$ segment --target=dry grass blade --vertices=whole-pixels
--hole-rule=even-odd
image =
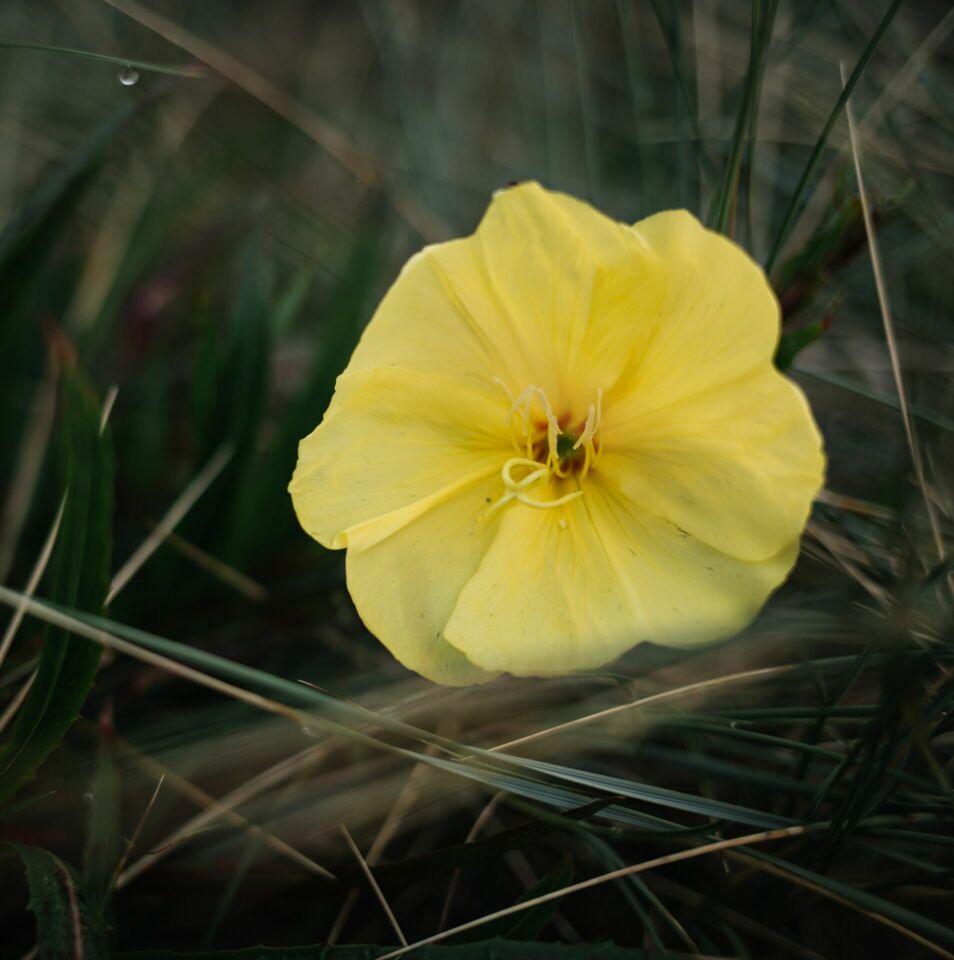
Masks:
[[[38,387],[29,417],[24,427],[17,459],[17,468],[9,485],[0,520],[0,581],[5,579],[12,563],[22,526],[25,521],[31,499],[37,487],[39,475],[46,452],[54,422],[57,386],[55,373],[50,371]]]
[[[167,771],[161,771],[178,791],[203,808],[201,812],[180,826],[122,873],[117,882],[117,888],[124,887],[158,862],[171,850],[190,837],[207,828],[217,820],[222,819],[258,835],[270,846],[283,856],[304,867],[307,871],[328,879],[336,879],[332,873],[271,833],[237,813],[236,808],[318,762],[328,751],[328,746],[322,745],[301,751],[259,774],[220,799],[216,799],[184,779]],[[137,759],[151,767],[155,766],[154,762],[137,754]]]
[[[388,844],[397,832],[404,817],[418,796],[421,778],[425,775],[429,768],[423,764],[415,764],[408,778],[371,845],[365,858],[368,865],[373,866],[377,864]],[[359,892],[356,887],[349,892],[327,939],[328,944],[335,944],[340,937],[346,923],[358,900]],[[425,752],[433,753],[432,747]]]
[[[24,596],[28,598],[33,596],[47,566],[59,533],[68,494],[64,494],[52,525],[24,590]],[[0,668],[2,666],[25,614],[26,610],[25,606],[20,603],[16,608],[0,644]]]
[[[134,830],[127,843],[122,856],[118,862],[110,882],[110,889],[115,888],[119,878],[123,871],[129,855],[134,848],[141,833],[143,827],[158,798],[161,789],[165,780],[165,775],[161,773],[154,790]]]
[[[795,826],[756,833],[714,842],[697,847],[669,854],[602,874],[511,906],[441,932],[381,956],[378,960],[390,960],[423,946],[440,941],[485,924],[564,897],[568,895],[628,876],[669,864],[740,846],[769,842],[802,835],[815,828],[811,826]]]
[[[410,198],[388,187],[376,163],[357,150],[347,136],[340,130],[243,62],[134,0],[104,0],[109,5],[193,56],[256,99],[294,126],[324,150],[362,183],[385,193],[395,210],[426,240],[433,241],[443,236],[446,232],[433,216]]]
[[[493,816],[504,796],[504,792],[499,792],[492,797],[481,811],[468,832],[465,843],[473,843],[485,825]],[[439,923],[438,930],[444,930],[447,924],[451,907],[463,870],[458,866],[454,871],[450,880],[445,898]]]
[[[90,640],[108,648],[148,663],[170,673],[211,689],[261,710],[282,716],[301,726],[305,718],[296,710],[280,703],[216,678],[91,626],[82,621],[0,585],[0,601],[14,608],[22,601],[26,612],[44,621]]]
[[[205,466],[193,479],[182,492],[152,532],[134,552],[114,576],[106,601],[106,606],[110,604],[205,492],[231,458],[233,451],[231,447],[222,447],[213,455]]]
[[[891,606],[893,602],[890,593],[867,576],[852,560],[845,556],[843,551],[839,549],[836,541],[825,529],[821,524],[811,520],[806,527],[806,533],[817,541],[837,563],[839,567],[860,585],[885,609]]]
[[[168,532],[165,537],[165,543],[227,586],[254,602],[261,603],[267,598],[268,592],[264,586],[249,577],[223,561],[211,555],[173,532]]]
[[[849,138],[861,205],[863,220],[867,237],[877,295],[882,316],[886,340],[899,401],[904,429],[918,484],[922,494],[939,562],[943,562],[945,555],[944,543],[934,505],[928,492],[923,463],[916,436],[913,430],[901,369],[899,354],[883,271],[869,204],[864,184],[852,105],[849,98],[845,105],[848,124]],[[846,82],[844,64],[840,64],[842,83]]]
[[[489,748],[490,752],[504,751],[618,714],[732,682],[779,675],[801,668],[797,663],[755,669],[700,681],[677,688],[663,691],[634,701],[618,705],[559,724]]]
[[[0,716],[0,733],[3,732],[21,707],[35,680],[38,672],[34,670],[18,691]]]
[[[103,402],[99,428],[101,434],[104,432],[114,405],[118,395],[118,386],[114,384],[108,390]]]
[[[375,895],[379,901],[401,944],[407,947],[407,940],[395,916],[381,890],[371,870],[354,841],[346,826],[342,823],[340,829],[352,853],[358,862]]]
[[[954,960],[954,954],[917,933],[881,914],[868,910],[836,893],[773,865],[753,859],[738,851],[732,851],[726,856],[742,861],[753,867],[779,876],[788,881],[803,887],[832,900],[877,922],[920,944],[945,960]]]
[[[935,52],[942,46],[954,27],[954,8],[952,8],[935,27],[923,42],[916,48],[902,68],[897,72],[892,81],[879,96],[875,103],[859,124],[862,131],[873,129],[886,117],[890,109],[903,100]],[[844,84],[844,72],[842,68],[842,81]]]

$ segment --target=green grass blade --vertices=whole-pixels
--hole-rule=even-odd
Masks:
[[[122,67],[133,68],[140,71],[190,78],[200,78],[206,76],[206,71],[202,66],[195,64],[167,64],[124,58],[73,48],[41,44],[13,43],[5,42],[0,44],[0,49],[28,50],[57,53],[95,61],[110,63]]]
[[[832,129],[880,41],[904,0],[893,0],[888,8],[841,91],[816,142],[788,204],[765,265],[766,272],[770,274],[782,250],[799,211],[803,194],[820,158]]]
[[[51,594],[58,601],[81,610],[99,611],[105,601],[110,576],[114,465],[109,431],[100,429],[100,405],[85,379],[71,362],[64,349],[59,405],[58,452],[59,472],[66,499],[60,533],[50,562]],[[93,682],[101,654],[99,645],[56,629],[46,631],[36,679],[16,718],[13,728],[0,753],[0,802],[8,801],[53,751],[76,718]]]
[[[775,0],[752,0],[750,58],[743,91],[743,97],[737,113],[727,162],[719,190],[712,203],[708,220],[710,228],[728,234],[731,215],[738,189],[742,159],[748,131],[753,130],[758,110],[758,96],[761,89],[761,81],[768,59],[777,5]]]
[[[806,881],[810,885],[821,888],[838,898],[846,901],[868,913],[887,918],[905,928],[915,932],[935,943],[950,947],[954,946],[954,929],[937,922],[861,889],[808,869],[753,848],[747,848],[744,857],[754,859],[770,865],[780,872]]]

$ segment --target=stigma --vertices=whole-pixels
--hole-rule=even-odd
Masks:
[[[580,482],[598,462],[602,451],[600,432],[602,417],[602,389],[598,389],[594,403],[590,404],[585,417],[575,422],[571,412],[556,414],[545,391],[539,386],[530,384],[514,397],[502,380],[494,379],[504,389],[511,403],[505,421],[511,428],[513,445],[517,454],[502,465],[501,478],[504,494],[477,519],[485,519],[514,502],[536,509],[553,509],[584,496]],[[553,479],[574,481],[576,488],[558,497],[547,499],[534,496],[533,492]]]

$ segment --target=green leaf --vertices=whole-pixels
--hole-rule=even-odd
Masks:
[[[709,223],[712,228],[723,233],[728,232],[733,205],[738,189],[743,151],[746,141],[747,130],[754,129],[758,110],[758,100],[769,49],[777,6],[777,0],[767,0],[763,9],[762,0],[752,0],[750,59],[744,85],[743,99],[737,113],[729,155],[719,191],[714,199],[710,210]]]
[[[28,371],[42,369],[43,351],[36,319],[49,311],[50,285],[44,284],[61,237],[73,221],[73,214],[99,173],[108,150],[116,137],[152,98],[140,96],[100,124],[87,139],[72,152],[68,161],[45,171],[21,202],[17,210],[0,232],[0,355],[6,363],[0,381],[0,462],[5,470],[13,461],[22,412],[16,396],[21,377]]]
[[[270,445],[251,462],[236,496],[228,528],[229,536],[221,552],[234,563],[243,563],[250,554],[288,538],[299,539],[298,526],[289,497],[284,493],[295,467],[299,441],[314,429],[331,399],[336,378],[346,364],[373,309],[370,298],[382,259],[382,231],[369,228],[359,233],[348,255],[341,275],[319,306],[320,323],[308,323],[308,329],[314,329],[318,345],[306,381],[283,415]],[[311,276],[299,275],[272,309],[273,333],[287,328],[304,304]]]
[[[10,843],[11,847],[19,854],[25,865],[30,895],[29,908],[36,916],[38,955],[41,960],[98,960],[107,957],[105,932],[94,912],[90,910],[85,892],[72,869],[51,853],[40,849]]]
[[[100,431],[100,404],[63,345],[57,437],[57,458],[65,505],[59,534],[50,563],[50,595],[57,601],[83,611],[101,611],[106,595],[110,576],[114,465],[109,431]],[[49,629],[45,634],[35,681],[18,714],[9,737],[0,751],[0,803],[10,800],[55,748],[75,720],[92,685],[100,657],[100,646],[88,640],[72,636],[65,630]]]
[[[765,266],[766,273],[771,272],[800,210],[802,197],[821,155],[833,127],[878,44],[898,11],[903,0],[893,0],[883,17],[843,87],[814,146],[785,212],[782,223],[776,236]]]
[[[140,98],[131,102],[97,127],[87,141],[72,153],[68,162],[44,175],[38,182],[0,234],[0,319],[9,322],[10,305],[32,291],[37,278],[45,267],[55,240],[66,225],[81,198],[98,171],[114,138],[151,98]]]

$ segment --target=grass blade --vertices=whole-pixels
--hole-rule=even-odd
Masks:
[[[838,97],[815,144],[789,202],[765,265],[766,272],[771,273],[800,210],[802,196],[820,158],[832,129],[880,41],[900,8],[903,0],[893,0],[885,13]]]

